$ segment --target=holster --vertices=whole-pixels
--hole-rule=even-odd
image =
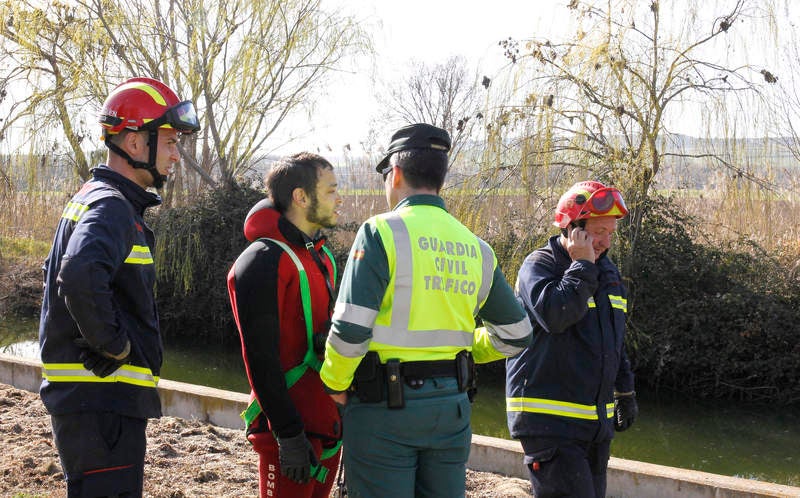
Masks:
[[[472,402],[477,392],[477,369],[473,358],[470,351],[462,350],[457,354],[455,359],[459,391],[463,392],[467,392],[470,402]]]
[[[353,382],[355,393],[362,402],[371,403],[382,402],[385,398],[385,379],[383,370],[378,353],[374,351],[369,351],[364,357],[355,372]]]
[[[401,362],[397,359],[391,359],[385,364],[387,388],[387,407],[391,409],[399,409],[405,407],[404,398],[404,389],[403,391],[404,378],[401,369]]]

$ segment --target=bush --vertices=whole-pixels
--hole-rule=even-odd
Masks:
[[[693,219],[685,216],[677,206],[665,199],[658,199],[659,208],[647,210],[636,251],[630,258],[629,288],[628,347],[635,365],[638,380],[658,388],[663,387],[704,398],[729,398],[790,403],[800,401],[800,315],[800,284],[777,259],[746,239],[725,243],[702,242],[702,227]]]
[[[639,383],[705,398],[730,398],[788,403],[800,401],[800,346],[796,339],[800,334],[800,283],[785,265],[794,259],[767,253],[746,239],[722,244],[705,240],[696,220],[685,215],[679,207],[667,199],[658,199],[658,209],[647,209],[635,254],[630,254],[622,225],[612,260],[627,262],[621,268],[630,292],[628,307],[628,347]],[[157,299],[165,338],[190,340],[199,343],[238,347],[238,337],[232,317],[225,283],[228,270],[247,244],[242,231],[245,215],[264,193],[251,188],[237,186],[210,191],[191,206],[162,211],[151,222],[158,235],[157,262]],[[545,242],[548,233],[532,226],[523,236],[511,230],[487,241],[494,247],[503,270],[513,286],[522,257]],[[329,240],[341,273],[357,223],[347,223],[330,232]],[[502,376],[504,361],[480,367],[482,379]]]
[[[239,346],[239,338],[230,307],[226,281],[228,272],[236,259],[249,243],[244,237],[243,228],[245,217],[254,204],[264,198],[264,192],[248,187],[237,185],[210,190],[190,206],[169,209],[162,212],[152,219],[151,224],[157,235],[157,249],[156,253],[157,275],[156,292],[162,331],[165,339],[206,344],[218,344],[234,348]],[[336,242],[329,242],[341,275],[350,247],[337,247]],[[340,227],[332,240],[347,239],[341,232],[358,228],[351,225]]]
[[[243,234],[243,223],[246,215],[254,204],[264,197],[264,193],[249,187],[233,186],[208,191],[192,205],[164,210],[155,216],[151,224],[157,235],[157,248],[156,253],[157,275],[156,292],[162,330],[165,339],[181,339],[206,344],[238,344],[238,335],[231,313],[226,283],[227,274],[232,264],[248,243]]]

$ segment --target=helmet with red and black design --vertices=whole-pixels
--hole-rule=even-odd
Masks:
[[[183,134],[190,134],[200,130],[199,120],[192,101],[180,101],[176,93],[163,82],[150,78],[139,77],[129,79],[116,87],[105,100],[98,120],[103,128],[103,141],[110,150],[127,160],[132,167],[146,169],[152,174],[155,188],[161,188],[167,179],[157,171],[156,163],[158,138],[158,130],[164,128],[173,129]],[[136,131],[148,131],[149,162],[136,161],[109,137],[127,130]]]
[[[621,218],[629,213],[621,194],[617,188],[609,187],[597,181],[584,181],[575,184],[566,192],[560,198],[555,211],[554,226],[564,229],[577,221],[595,217],[610,216]]]
[[[198,131],[200,127],[193,103],[189,101],[180,101],[175,92],[162,82],[151,78],[138,77],[130,79],[117,86],[105,100],[99,119],[105,135],[117,134],[124,129],[139,130],[146,130],[162,128],[173,128],[182,133],[186,134]]]

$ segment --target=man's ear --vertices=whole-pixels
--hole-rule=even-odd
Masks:
[[[119,145],[123,150],[133,157],[139,154],[146,148],[147,142],[147,138],[141,133],[130,131],[132,132],[125,133]]]
[[[391,180],[391,186],[396,189],[400,186],[400,182],[403,178],[403,172],[401,168],[397,166],[394,166],[392,175]]]
[[[292,192],[292,199],[294,203],[301,207],[307,207],[308,201],[308,197],[304,189],[300,187],[296,187]]]

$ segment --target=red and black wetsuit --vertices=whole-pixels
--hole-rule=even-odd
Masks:
[[[335,285],[332,261],[323,252],[324,238],[313,239],[313,249],[307,249],[306,244],[310,239],[276,210],[269,200],[263,200],[252,208],[245,221],[244,234],[252,242],[237,259],[228,275],[228,288],[235,319],[239,330],[245,367],[252,390],[251,395],[259,402],[262,412],[249,426],[248,436],[259,456],[261,496],[325,497],[329,496],[340,453],[321,462],[330,472],[324,484],[315,479],[304,485],[293,482],[280,474],[276,436],[292,437],[304,430],[319,459],[323,448],[333,447],[341,438],[341,422],[336,406],[324,389],[317,372],[309,367],[294,385],[287,389],[285,373],[301,363],[309,348],[301,298],[298,269],[288,253],[277,244],[263,238],[273,239],[286,243],[299,258],[308,277],[314,334],[327,333],[332,295],[324,279],[328,278],[331,289]]]

